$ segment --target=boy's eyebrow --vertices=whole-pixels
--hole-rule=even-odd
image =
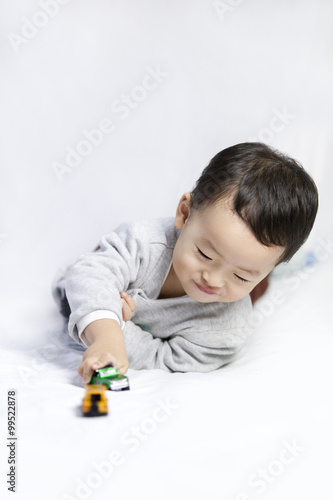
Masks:
[[[217,251],[211,242],[205,238],[202,237],[201,240],[203,242],[209,246],[214,252],[222,258],[223,258]],[[256,276],[260,275],[260,272],[256,270],[250,270],[242,268],[238,267],[240,266],[235,266],[237,267],[241,270],[254,276]]]

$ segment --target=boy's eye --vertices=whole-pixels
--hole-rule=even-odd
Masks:
[[[199,254],[201,256],[206,259],[211,260],[213,260],[207,256],[197,247],[197,251]]]
[[[239,279],[242,283],[246,283],[249,281],[241,277],[236,274],[235,275],[237,279],[238,277],[238,281]]]
[[[200,256],[201,257],[207,260],[213,260],[206,255],[197,247],[197,252]],[[243,278],[236,274],[234,274],[237,279],[243,283],[248,283],[249,281]]]

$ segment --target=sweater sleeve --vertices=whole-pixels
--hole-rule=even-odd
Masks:
[[[125,340],[129,363],[129,367],[135,369],[152,369],[157,368],[172,372],[207,372],[215,370],[232,361],[236,354],[242,347],[250,332],[245,326],[231,329],[227,332],[215,331],[207,331],[207,336],[209,340],[202,346],[202,333],[188,332],[180,332],[171,336],[167,339],[156,338],[150,332],[146,331],[131,321],[126,321],[124,331]]]
[[[82,320],[95,311],[109,311],[115,314],[122,325],[122,308],[120,292],[127,289],[130,284],[145,274],[149,260],[149,243],[144,226],[133,223],[123,223],[115,230],[101,238],[98,251],[83,254],[68,270],[66,277],[66,295],[71,311],[68,324],[69,335],[79,344],[85,346],[78,333],[78,324],[82,324]]]

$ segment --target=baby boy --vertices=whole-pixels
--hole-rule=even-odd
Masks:
[[[128,368],[139,369],[159,368],[172,372],[198,371],[205,372],[218,369],[232,360],[243,345],[251,331],[249,319],[252,307],[249,293],[279,264],[289,261],[308,237],[314,223],[318,207],[318,193],[315,183],[306,171],[293,159],[261,143],[242,143],[220,151],[203,171],[193,190],[182,195],[174,216],[120,224],[115,230],[102,237],[96,250],[85,254],[60,269],[53,283],[53,295],[62,314],[66,317],[70,336],[86,349],[78,371],[86,383],[90,381],[92,371],[111,362],[124,375]]]

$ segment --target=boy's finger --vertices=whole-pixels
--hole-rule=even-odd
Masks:
[[[93,368],[98,362],[98,358],[96,357],[91,357],[89,358],[84,360],[79,367],[78,371],[79,373],[82,377],[84,383],[87,384],[90,382],[93,372],[93,371],[98,368]]]
[[[130,320],[132,316],[132,312],[129,306],[125,300],[123,298],[122,301],[122,309],[123,319],[124,321],[128,321]]]
[[[91,362],[83,361],[80,365],[78,369],[78,372],[81,377],[82,377],[83,381],[85,384],[89,383],[90,380],[92,375],[92,369],[90,368],[91,364]]]
[[[90,368],[84,368],[82,376],[84,383],[88,384],[90,381],[92,376],[93,370]]]
[[[122,298],[126,301],[132,311],[134,311],[136,308],[136,304],[132,296],[125,292],[122,292],[121,294]]]
[[[117,361],[115,357],[108,353],[103,353],[98,359],[92,366],[93,366],[97,367],[92,369],[98,369],[103,368],[109,364],[111,363],[114,366],[118,368],[119,363]]]

